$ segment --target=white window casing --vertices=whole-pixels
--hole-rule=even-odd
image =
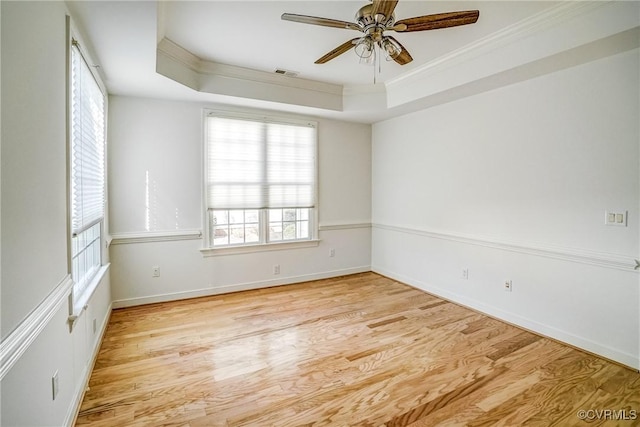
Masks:
[[[222,241],[222,245],[235,245],[233,240],[224,236],[233,229],[240,232],[240,239],[235,241],[237,245],[264,246],[275,244],[274,235],[280,242],[296,240],[314,241],[317,237],[316,215],[317,199],[317,126],[315,122],[264,117],[215,111],[205,111],[204,191],[205,220],[207,232],[206,246],[210,249]],[[281,211],[298,217],[286,223],[282,221],[280,225],[269,217]],[[220,225],[220,218],[243,217],[249,218],[245,222],[236,220]],[[274,232],[273,227],[283,228],[283,223],[291,233]],[[255,237],[256,223],[259,223],[259,236]],[[243,225],[245,233],[251,232],[251,236],[243,236]]]
[[[72,38],[70,47],[69,108],[70,117],[69,130],[69,159],[70,238],[71,274],[74,283],[70,304],[70,319],[75,320],[84,308],[106,269],[102,262],[103,256],[106,172],[105,158],[106,138],[106,96],[85,58],[78,42]]]

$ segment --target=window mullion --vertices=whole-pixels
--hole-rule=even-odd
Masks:
[[[271,243],[280,243],[285,240],[301,240],[310,238],[311,234],[307,232],[301,233],[302,223],[297,214],[293,221],[295,233],[289,228],[285,238],[284,218],[280,218],[272,234],[269,221],[271,209],[279,209],[281,217],[285,207],[290,209],[304,207],[305,211],[314,209],[315,165],[308,166],[316,158],[315,125],[311,124],[271,122],[262,117],[248,117],[220,112],[209,112],[205,132],[206,150],[205,173],[206,191],[204,198],[207,209],[218,211],[244,210],[244,239],[232,239],[231,224],[227,224],[227,243],[213,235],[209,236],[209,246],[234,246]],[[249,218],[246,210],[253,210],[257,215],[258,239],[255,239],[254,225],[247,227],[247,221],[255,221],[253,212]],[[254,240],[247,241],[249,228]],[[309,171],[313,172],[313,177],[309,178]],[[277,215],[272,218],[277,221]],[[307,219],[306,225],[311,225]]]
[[[268,243],[268,230],[269,226],[268,217],[268,209],[265,208],[260,210],[260,216],[259,214],[260,222],[259,228],[260,230],[260,235],[261,243]]]
[[[261,230],[261,235],[262,243],[269,243],[269,219],[268,217],[269,201],[268,165],[268,124],[263,122],[262,145],[262,178],[263,190],[262,188],[263,196],[263,208],[260,212]]]
[[[263,207],[266,209],[270,207],[269,192],[269,164],[268,157],[269,153],[268,144],[269,144],[268,137],[268,123],[263,123],[262,144],[262,181],[263,187],[262,191],[263,199]]]

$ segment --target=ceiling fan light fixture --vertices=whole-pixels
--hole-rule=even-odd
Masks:
[[[388,37],[384,37],[381,43],[381,47],[385,54],[387,61],[391,61],[397,58],[400,54],[402,50],[401,47],[396,44],[393,40]]]
[[[375,65],[376,52],[373,50],[371,55],[370,55],[366,57],[360,57],[359,63],[363,65],[371,66]]]
[[[373,41],[370,37],[366,36],[360,39],[356,44],[354,50],[357,56],[358,56],[362,59],[372,58],[375,55],[374,51],[375,45]]]

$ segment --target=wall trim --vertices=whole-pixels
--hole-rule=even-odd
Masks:
[[[274,73],[210,61],[204,60],[183,47],[177,44],[164,36],[159,42],[157,46],[157,53],[160,53],[186,67],[197,74],[207,76],[220,76],[247,81],[270,84],[288,88],[301,89],[335,95],[342,95],[343,89],[342,85],[301,78],[297,77],[293,78]]]
[[[546,29],[560,25],[576,17],[590,12],[604,5],[607,1],[601,2],[562,2],[522,20],[439,57],[395,78],[389,80],[386,84],[389,87],[417,77],[422,78],[432,73],[483,55],[494,50],[521,40]]]
[[[78,301],[75,301],[73,297],[69,297],[72,304],[70,308],[70,313],[68,318],[71,330],[73,330],[76,321],[88,306],[88,303],[106,275],[109,269],[111,264],[108,263],[101,266],[95,276],[91,280],[89,284]]]
[[[320,243],[320,239],[309,239],[307,240],[298,240],[274,242],[270,243],[247,244],[245,245],[216,247],[205,247],[200,249],[200,251],[204,257],[210,257],[255,253],[270,251],[298,249],[317,247]]]
[[[103,341],[111,316],[113,309],[113,303],[110,303],[106,311],[106,316],[103,320],[100,332],[94,341],[92,351],[92,358],[85,366],[81,375],[77,387],[74,391],[71,404],[64,421],[63,426],[73,427],[75,425],[78,413],[88,387],[90,379],[92,373],[99,353],[100,347]]]
[[[263,288],[294,284],[308,281],[324,279],[372,271],[370,265],[349,268],[296,276],[285,277],[277,279],[226,285],[189,291],[152,295],[154,296],[130,298],[119,300],[114,300],[113,305],[114,309],[129,307],[148,304],[194,298]]]
[[[66,304],[73,286],[73,282],[70,275],[66,275],[37,307],[4,339],[0,343],[0,380],[6,375],[48,324],[51,319],[57,312],[62,304]]]
[[[487,247],[495,249],[573,262],[637,273],[640,271],[635,270],[635,260],[633,256],[557,246],[528,242],[507,241],[486,236],[467,235],[436,230],[419,229],[417,228],[374,223],[372,228],[391,231],[456,242],[464,244]]]
[[[599,343],[540,322],[535,321],[512,312],[505,311],[497,308],[451,292],[438,286],[389,270],[372,265],[373,272],[403,283],[420,290],[439,297],[481,313],[540,335],[586,351],[636,370],[640,369],[640,361],[635,356],[604,345]]]
[[[197,240],[201,239],[203,235],[201,230],[192,229],[190,230],[175,230],[151,232],[135,232],[113,233],[111,236],[111,245],[142,243],[147,243],[169,241],[192,240]]]
[[[320,224],[318,228],[320,232],[326,231],[343,230],[354,229],[367,228],[371,228],[372,224],[369,222],[364,222],[360,223],[332,223]]]
[[[196,229],[187,229],[185,230],[176,230],[145,232],[134,232],[112,233],[110,237],[109,245],[115,245],[158,242],[169,241],[194,240],[202,239],[203,235],[202,230]],[[364,228],[369,228],[372,226],[370,222],[352,223],[334,223],[320,224],[318,228],[320,232],[325,231],[342,230]]]

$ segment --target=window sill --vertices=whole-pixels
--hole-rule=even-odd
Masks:
[[[320,239],[309,239],[311,240],[282,242],[262,244],[237,246],[217,248],[202,248],[200,250],[204,257],[208,257],[229,255],[253,253],[281,250],[307,248],[312,247],[316,247],[320,244]]]
[[[101,266],[85,290],[77,301],[73,301],[73,305],[71,309],[72,313],[68,318],[71,327],[72,329],[76,321],[82,313],[88,306],[89,301],[100,283],[106,274],[111,264],[106,264]]]

